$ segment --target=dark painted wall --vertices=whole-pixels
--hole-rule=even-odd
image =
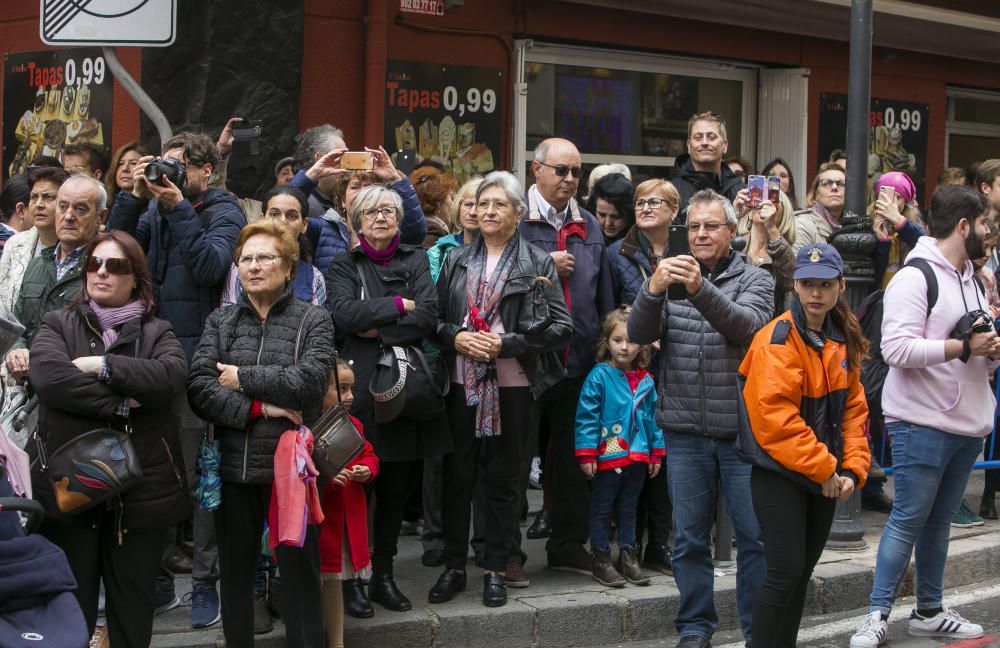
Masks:
[[[211,0],[180,0],[176,42],[171,47],[144,49],[142,56],[142,85],[163,111],[176,132],[189,129],[204,131],[215,140],[230,116],[263,121],[265,144],[262,154],[255,158],[231,158],[228,187],[239,196],[254,196],[273,184],[273,166],[280,158],[292,153],[299,124],[303,50],[303,0]],[[151,122],[143,115],[141,122],[142,140],[158,147],[159,139]]]

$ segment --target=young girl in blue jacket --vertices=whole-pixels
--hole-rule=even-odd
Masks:
[[[637,585],[649,585],[649,578],[640,570],[635,549],[635,531],[637,502],[647,474],[654,478],[659,471],[665,451],[663,434],[654,421],[656,394],[653,378],[645,369],[652,355],[649,346],[631,343],[626,328],[629,308],[622,307],[606,315],[596,348],[597,363],[587,377],[580,396],[576,416],[576,454],[587,477],[593,479],[589,515],[590,542],[593,553],[593,578],[605,586],[620,587],[627,581]],[[619,553],[617,567],[611,561],[608,528],[613,515],[617,521]]]

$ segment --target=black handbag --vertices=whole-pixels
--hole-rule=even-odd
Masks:
[[[39,464],[42,472],[47,474],[53,488],[57,507],[61,513],[69,515],[83,512],[125,492],[143,478],[143,473],[131,439],[131,422],[124,431],[106,427],[91,430],[63,444],[49,458],[40,437],[36,432]]]
[[[534,278],[531,283],[530,296],[530,303],[529,307],[530,319],[525,334],[535,334],[549,327],[552,321],[550,313],[548,299],[545,290],[553,285],[547,277],[539,275]]]
[[[327,477],[334,477],[364,450],[364,440],[351,419],[344,404],[340,402],[324,412],[311,428],[314,445],[312,456],[313,461],[320,474]],[[334,359],[334,378],[338,395],[340,392],[339,378],[336,366],[337,356],[335,352]]]
[[[431,356],[431,362],[418,346],[389,346],[383,348],[372,376],[369,388],[374,400],[374,418],[377,423],[388,423],[401,416],[417,421],[429,421],[443,414],[445,409],[444,399],[450,388],[449,375],[441,357]]]

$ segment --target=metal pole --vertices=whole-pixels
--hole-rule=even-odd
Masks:
[[[878,241],[871,229],[871,220],[866,214],[868,195],[867,159],[870,130],[869,114],[870,108],[871,53],[873,26],[873,0],[853,0],[851,12],[847,139],[847,165],[844,215],[841,220],[841,228],[830,241],[844,258],[848,303],[855,309],[868,293],[874,280],[874,267],[872,255]],[[865,548],[864,529],[860,515],[860,492],[856,491],[848,501],[837,504],[835,516],[826,547],[839,550],[859,550]]]
[[[172,135],[172,129],[166,117],[156,104],[142,88],[140,84],[130,75],[118,58],[114,47],[103,47],[104,58],[113,75],[122,87],[136,102],[139,107],[150,119],[157,129],[160,139],[161,147]]]

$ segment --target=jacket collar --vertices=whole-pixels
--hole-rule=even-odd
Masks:
[[[549,209],[555,209],[545,201],[534,184],[527,192],[528,211],[524,219],[531,222],[550,222],[548,218]],[[565,215],[564,226],[572,222],[581,222],[586,224],[586,220],[582,215],[578,204],[575,198],[571,198],[565,209]]]
[[[110,348],[104,350],[108,351],[125,345],[134,343],[140,336],[142,328],[142,324],[146,319],[146,315],[130,320],[121,325],[121,329],[117,338]],[[101,329],[100,324],[90,305],[85,302],[81,302],[76,307],[77,312],[92,332],[99,337]]]
[[[622,240],[619,250],[620,255],[634,261],[642,262],[648,268],[653,267],[646,251],[643,245],[643,239],[637,226],[632,226]]]
[[[291,281],[286,285],[282,294],[276,302],[271,307],[268,317],[274,314],[279,314],[288,308],[291,304],[294,298]],[[259,319],[259,315],[256,309],[250,301],[247,293],[243,291],[238,299],[237,304],[240,309],[246,310]]]
[[[833,324],[829,314],[825,317],[821,331],[813,331],[806,326],[805,314],[797,294],[793,300],[791,309],[791,317],[801,338],[808,345],[818,351],[822,350],[825,346],[826,340],[829,339],[835,342],[843,343],[845,339],[843,333],[837,330]]]

